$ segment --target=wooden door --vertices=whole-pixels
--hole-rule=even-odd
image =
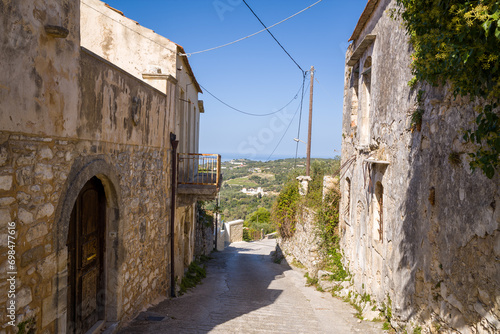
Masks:
[[[104,318],[105,295],[103,267],[105,247],[104,241],[105,223],[105,212],[106,206],[104,189],[99,179],[94,177],[85,184],[80,192],[73,208],[70,221],[68,243],[69,274],[68,281],[69,286],[68,303],[68,333],[85,333],[98,321]]]

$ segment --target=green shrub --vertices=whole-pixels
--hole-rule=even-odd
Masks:
[[[187,289],[195,287],[199,283],[200,283],[202,279],[206,277],[206,270],[204,266],[202,267],[200,262],[194,260],[189,266],[187,271],[181,282],[180,286],[180,290],[181,294],[186,293]]]
[[[298,189],[298,181],[293,177],[288,181],[274,203],[271,213],[271,221],[274,223],[278,230],[279,235],[284,239],[288,239],[292,237],[295,231],[295,225],[297,217],[297,213],[300,196]]]

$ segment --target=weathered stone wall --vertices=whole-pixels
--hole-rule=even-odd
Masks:
[[[467,153],[474,149],[463,143],[461,129],[469,127],[474,117],[473,105],[466,99],[453,97],[447,88],[431,88],[423,85],[411,90],[406,83],[411,79],[410,62],[411,48],[400,22],[389,17],[389,10],[395,6],[393,1],[381,1],[360,35],[348,49],[347,61],[368,35],[376,35],[375,41],[362,51],[357,65],[346,66],[343,127],[342,158],[345,168],[342,172],[341,189],[343,195],[341,205],[341,242],[357,293],[370,293],[379,303],[392,301],[392,324],[401,329],[407,325],[410,330],[418,324],[431,330],[458,331],[464,333],[497,332],[500,327],[500,265],[498,261],[500,248],[500,210],[498,204],[500,197],[500,180],[498,175],[492,180],[487,179],[479,170],[473,173],[468,166]],[[416,95],[421,88],[424,92],[422,128],[411,130],[411,115],[417,108]],[[367,118],[369,127],[361,129]],[[365,71],[369,64],[372,71]]]
[[[283,254],[290,260],[290,256],[305,266],[310,275],[315,276],[321,264],[321,258],[319,252],[319,241],[316,235],[315,226],[315,212],[310,209],[304,207],[295,224],[295,232],[291,239],[281,239],[277,240]]]
[[[239,242],[243,241],[243,224],[234,224],[236,225],[232,225],[229,227],[230,231],[230,242]]]
[[[195,208],[196,204],[182,204],[177,201],[176,211],[174,239],[175,239],[174,244],[175,248],[174,252],[175,266],[175,276],[178,282],[180,282],[187,268],[194,258],[195,218]]]
[[[52,333],[66,331],[68,280],[68,253],[66,245],[70,213],[80,190],[91,177],[97,176],[104,186],[107,203],[105,270],[106,290],[106,320],[111,322],[129,319],[141,309],[168,291],[170,266],[168,208],[170,157],[168,147],[162,146],[169,130],[167,119],[167,96],[87,52],[80,54],[82,72],[80,109],[64,111],[69,114],[73,113],[78,121],[77,131],[80,137],[64,137],[26,134],[12,126],[11,131],[1,130],[0,136],[0,232],[4,241],[9,221],[16,221],[17,303],[17,323],[35,316],[37,331]],[[0,289],[6,292],[7,252],[3,241],[0,259],[1,276]],[[1,310],[2,331],[12,332],[12,327],[6,327],[5,308]],[[2,109],[2,115],[24,113],[22,109]],[[0,295],[0,303],[6,305],[7,294]],[[133,111],[139,114],[138,122],[133,121]],[[132,97],[139,97],[142,102],[137,106]]]
[[[103,161],[96,171],[105,187],[107,200],[115,203],[109,211],[107,250],[106,257],[107,263],[106,278],[110,284],[113,280],[117,285],[109,285],[106,293],[109,300],[109,320],[120,320],[129,318],[136,312],[159,296],[164,295],[167,288],[168,255],[165,251],[167,219],[165,205],[166,201],[164,176],[157,172],[157,166],[162,166],[166,160],[165,151],[148,147],[124,147],[120,145],[69,139],[61,140],[48,137],[35,137],[2,133],[2,146],[7,161],[0,169],[3,176],[12,177],[13,182],[1,192],[1,234],[6,235],[6,221],[17,221],[17,273],[19,288],[17,295],[17,314],[20,321],[32,316],[36,317],[38,329],[53,332],[64,332],[66,304],[67,256],[66,241],[69,221],[63,222],[57,221],[69,207],[58,209],[72,191],[75,198],[79,190],[71,187],[69,183],[75,180],[73,175],[83,171],[79,167]],[[6,270],[6,256],[2,253],[2,268]],[[6,305],[6,294],[0,296],[0,302]],[[5,287],[6,281],[2,280],[2,292]]]
[[[183,111],[176,102],[179,96],[178,80],[168,75],[160,76],[161,91],[145,83],[141,75],[144,68],[127,71],[80,46],[80,4],[89,11],[88,4],[105,4],[91,0],[81,3],[75,0],[13,1],[0,0],[0,69],[3,74],[0,79],[0,270],[0,291],[7,291],[7,225],[12,221],[16,223],[16,324],[34,317],[37,333],[66,333],[68,314],[68,237],[71,212],[81,189],[94,176],[103,184],[106,199],[105,252],[103,256],[105,290],[98,293],[105,296],[105,322],[115,323],[129,319],[160,296],[166,295],[169,287],[172,256],[170,252],[171,156],[169,133],[182,131],[176,111]],[[179,279],[193,258],[194,247],[195,197],[178,202],[175,226],[175,245],[176,275]],[[161,51],[136,47],[152,41],[139,40],[136,35],[133,40],[116,40],[107,47],[114,47],[120,41],[129,51],[126,56],[144,51],[146,55],[139,57],[144,66],[151,52],[172,74],[176,72],[178,58],[175,44],[147,29],[134,27],[143,30],[156,41],[166,43]],[[68,36],[51,37],[45,30],[46,24],[68,29]],[[13,332],[13,327],[7,327],[6,308],[0,310],[1,323],[0,334]],[[191,129],[197,129],[199,119],[196,115],[185,120]],[[185,88],[194,77],[184,69],[181,80]],[[182,137],[193,148],[198,134]],[[107,28],[120,30],[133,21],[128,20]],[[193,89],[186,95],[196,104],[198,90]],[[165,46],[175,51],[169,58],[164,56]],[[8,294],[0,295],[0,303],[6,306]],[[84,36],[93,38],[90,30],[86,30]]]
[[[195,230],[195,246],[194,253],[195,257],[199,257],[203,255],[209,255],[214,249],[214,229],[213,231],[214,226],[212,223],[205,221],[198,213],[197,216]]]

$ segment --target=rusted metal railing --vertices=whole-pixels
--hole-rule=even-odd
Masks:
[[[206,154],[184,153],[178,153],[178,184],[199,185],[218,185],[219,181],[221,164],[221,156],[218,154]]]

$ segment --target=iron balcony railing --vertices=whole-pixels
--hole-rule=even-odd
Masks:
[[[221,156],[218,154],[206,154],[184,153],[178,153],[178,184],[191,185],[219,185],[220,172],[221,168]]]

